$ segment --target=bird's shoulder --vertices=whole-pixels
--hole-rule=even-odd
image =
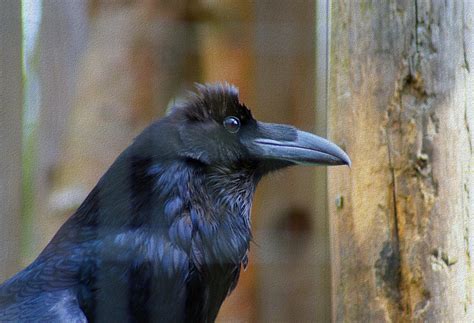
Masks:
[[[51,292],[45,292],[27,297],[23,298],[19,301],[3,305],[0,309],[0,322],[60,322],[73,322],[78,323],[87,322],[86,317],[79,306],[77,298],[74,292],[70,290],[59,290]]]

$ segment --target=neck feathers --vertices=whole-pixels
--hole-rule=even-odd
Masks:
[[[81,224],[99,228],[99,232],[112,230],[118,232],[138,229],[163,236],[171,242],[193,256],[196,266],[218,262],[238,264],[242,261],[248,249],[251,236],[250,229],[250,211],[256,180],[251,172],[233,172],[228,169],[214,168],[191,161],[176,162],[168,164],[154,163],[152,159],[143,160],[130,160],[123,165],[114,165],[93,190],[73,218]]]

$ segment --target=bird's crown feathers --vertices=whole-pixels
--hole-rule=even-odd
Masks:
[[[234,116],[239,118],[242,122],[253,118],[250,111],[244,104],[239,101],[239,92],[236,87],[227,83],[218,83],[216,84],[196,84],[196,92],[190,92],[187,100],[176,105],[173,110],[178,111],[185,114],[187,118],[197,121],[203,121],[213,119],[219,123],[229,116]]]

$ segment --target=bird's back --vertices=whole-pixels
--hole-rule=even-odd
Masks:
[[[79,306],[76,290],[77,284],[71,276],[67,278],[67,273],[61,271],[61,261],[43,262],[39,259],[31,265],[8,280],[0,286],[0,322],[87,322],[85,315]]]
[[[87,322],[86,316],[80,308],[75,293],[69,289],[51,292],[43,292],[29,296],[5,302],[0,305],[0,322]]]

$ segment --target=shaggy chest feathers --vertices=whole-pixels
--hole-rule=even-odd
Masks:
[[[81,279],[79,291],[79,302],[90,321],[111,321],[127,317],[131,320],[147,321],[152,317],[164,322],[181,321],[204,322],[214,320],[221,304],[236,285],[241,268],[246,266],[250,237],[250,208],[256,181],[250,173],[233,173],[226,169],[211,168],[188,161],[166,165],[153,165],[152,161],[142,161],[138,163],[131,163],[133,170],[126,183],[120,182],[99,184],[75,218],[86,228],[85,232],[95,231],[95,255],[88,258],[94,261],[82,265]],[[113,175],[105,177],[114,181]],[[123,214],[124,210],[128,210],[128,214]]]

